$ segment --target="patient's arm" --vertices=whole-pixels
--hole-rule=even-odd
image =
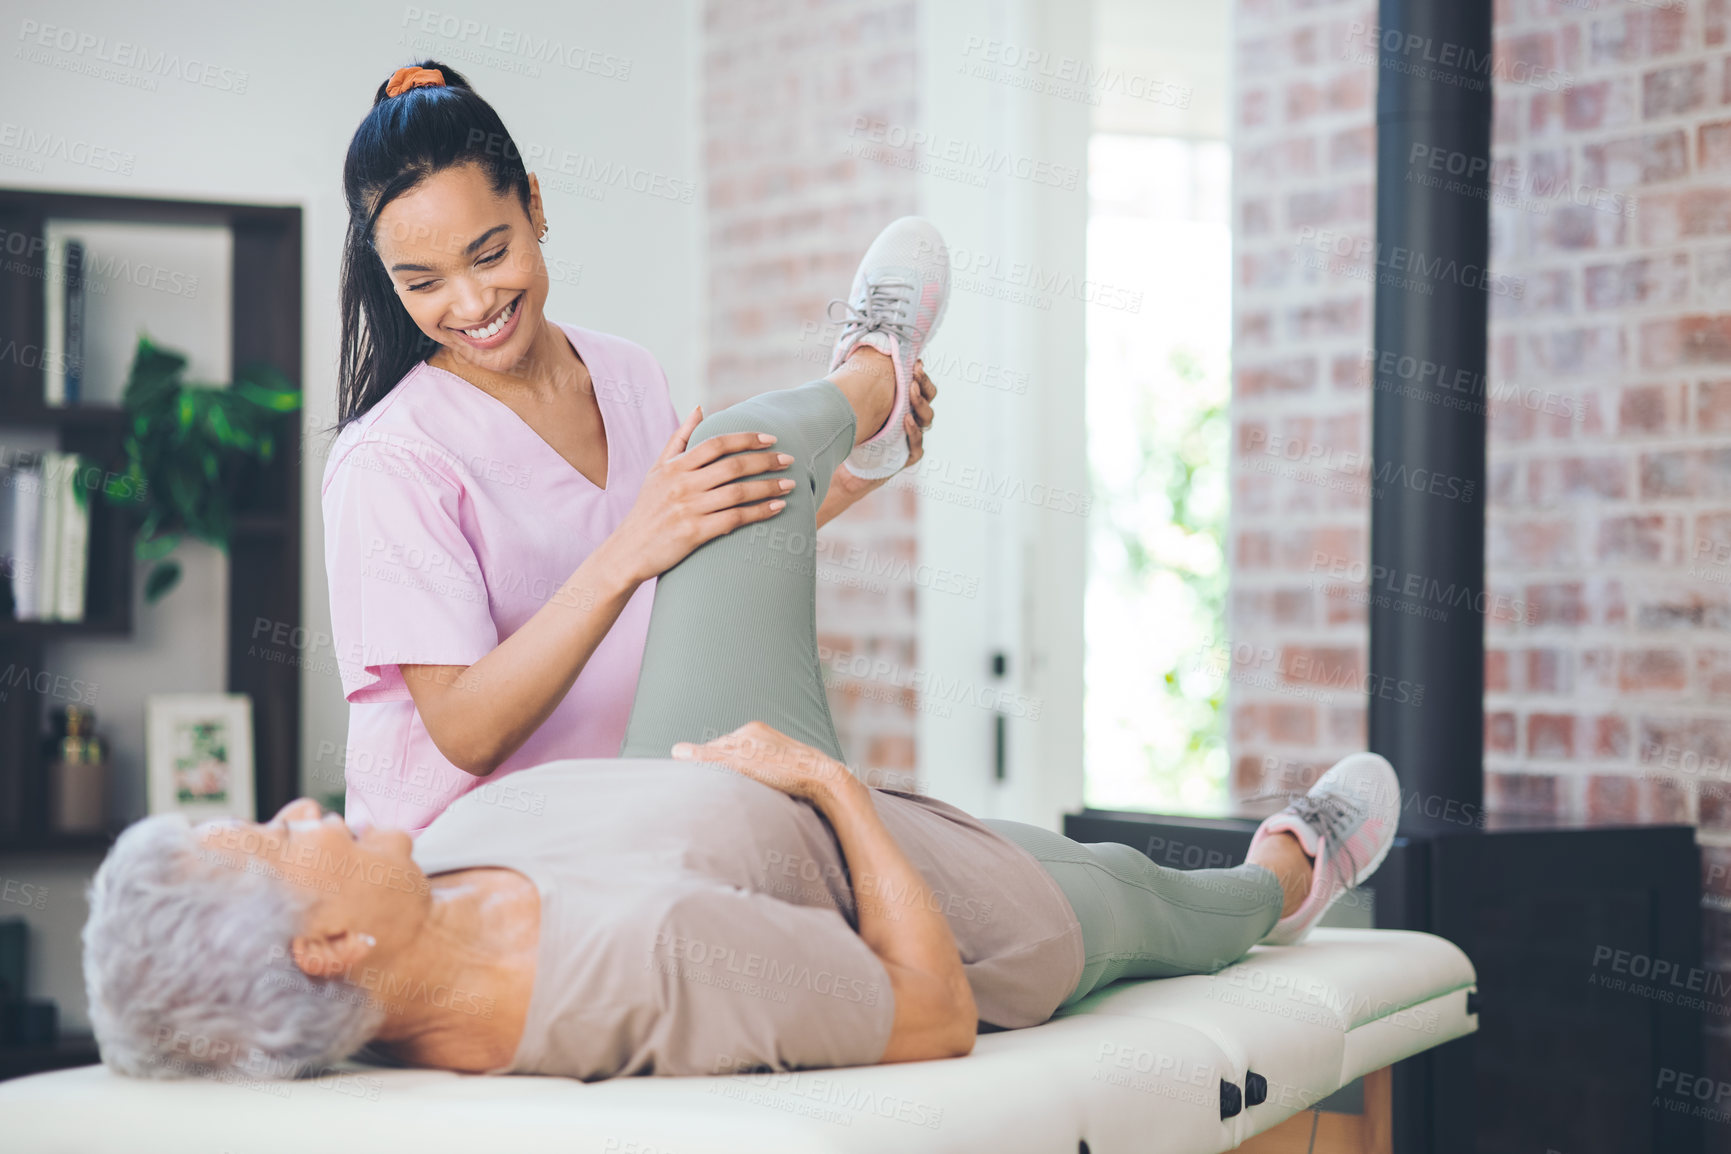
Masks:
[[[920,873],[909,861],[876,812],[869,789],[842,764],[756,721],[705,745],[675,745],[674,757],[721,763],[792,796],[808,800],[828,819],[840,844],[854,888],[860,936],[888,972],[894,1003],[892,1031],[881,1061],[892,1062],[963,1056],[972,1051],[977,1029],[977,1010],[951,930]],[[897,894],[895,903],[885,902],[878,894]]]

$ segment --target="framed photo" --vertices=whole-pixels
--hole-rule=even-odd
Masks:
[[[182,812],[195,821],[227,816],[253,820],[255,807],[251,699],[245,694],[166,694],[148,696],[146,704],[148,809],[150,813]]]

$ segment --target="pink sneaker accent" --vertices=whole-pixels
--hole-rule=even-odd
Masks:
[[[913,367],[943,318],[949,294],[950,270],[947,247],[931,222],[911,215],[890,223],[869,247],[858,268],[847,300],[831,302],[844,306],[843,326],[833,348],[830,369],[837,368],[860,343],[890,355],[896,379],[896,393],[889,416],[882,427],[852,451],[844,467],[864,480],[888,477],[903,468],[909,451],[903,421],[910,408]]]
[[[1389,762],[1378,754],[1365,752],[1345,757],[1324,774],[1305,796],[1263,821],[1253,836],[1251,848],[1277,832],[1291,832],[1314,861],[1312,887],[1301,908],[1280,919],[1262,943],[1288,946],[1302,940],[1337,898],[1369,877],[1387,856],[1395,836],[1401,804],[1398,778]]]

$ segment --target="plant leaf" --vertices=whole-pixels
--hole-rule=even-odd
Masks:
[[[179,582],[182,571],[178,561],[166,560],[155,565],[147,576],[144,590],[146,601],[152,603],[161,599]]]

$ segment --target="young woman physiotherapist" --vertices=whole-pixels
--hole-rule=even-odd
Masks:
[[[686,447],[702,410],[679,422],[656,358],[629,340],[546,319],[548,276],[538,247],[548,228],[538,187],[497,114],[452,69],[427,60],[383,83],[348,148],[343,181],[350,216],[341,288],[340,427],[324,471],[322,498],[335,647],[351,715],[345,764],[347,820],[358,829],[380,824],[418,832],[456,798],[486,784],[498,804],[532,810],[537,799],[499,779],[512,771],[562,758],[617,757],[639,673],[656,577],[709,539],[778,514],[788,481],[760,477],[789,463],[764,434],[738,433]],[[820,524],[887,480],[881,469],[840,467],[818,518]],[[935,389],[920,371],[901,416],[910,461],[917,460]]]

